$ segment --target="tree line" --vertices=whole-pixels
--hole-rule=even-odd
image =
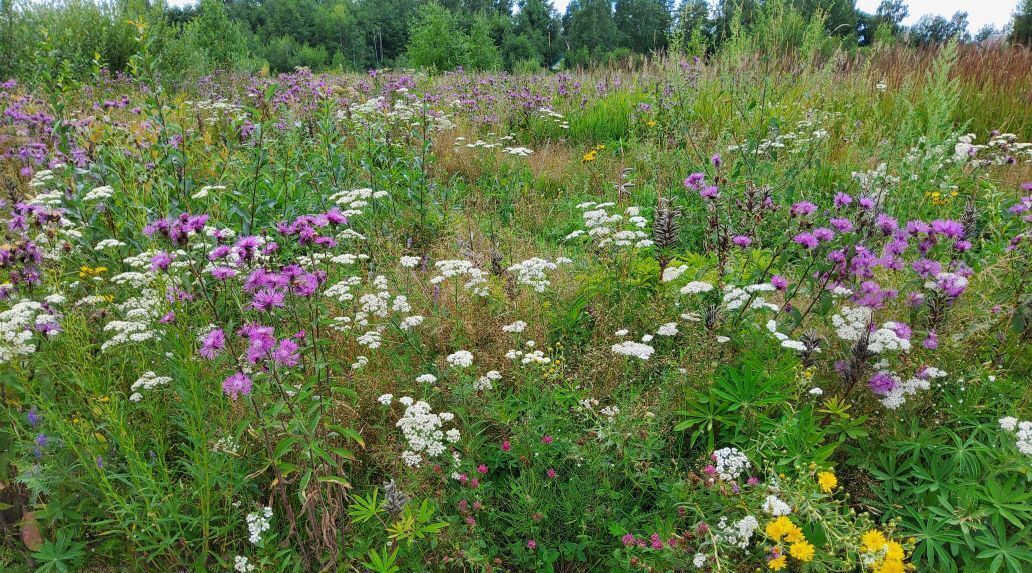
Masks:
[[[136,47],[134,41],[142,22],[150,27],[170,73],[220,69],[287,71],[302,66],[317,70],[359,71],[385,67],[420,67],[441,71],[456,69],[525,71],[598,65],[673,49],[698,55],[717,49],[739,28],[761,21],[767,11],[788,9],[806,21],[819,17],[828,35],[840,37],[844,45],[862,46],[878,41],[905,41],[917,44],[942,42],[954,38],[964,41],[1008,40],[1028,45],[1032,39],[1032,0],[1020,0],[1012,22],[1004,31],[989,27],[970,35],[966,13],[960,11],[949,18],[927,15],[908,28],[902,24],[909,14],[904,0],[883,0],[873,15],[856,9],[855,0],[682,0],[675,6],[675,0],[572,0],[561,14],[549,0],[202,0],[197,4],[177,8],[145,0],[66,0],[48,4],[30,0],[0,0],[0,77],[31,75],[41,60],[41,52],[49,52],[72,72],[83,72],[99,65],[113,71],[124,69]]]

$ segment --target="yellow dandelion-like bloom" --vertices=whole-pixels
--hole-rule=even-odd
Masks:
[[[897,542],[893,541],[889,541],[887,550],[886,551],[886,560],[903,561],[905,555],[903,546]]]
[[[793,524],[790,529],[786,532],[785,536],[785,540],[790,543],[800,543],[806,541],[805,537],[801,529]]]
[[[803,562],[810,562],[813,558],[815,554],[815,549],[813,545],[804,540],[793,544],[790,547],[789,552],[792,557]]]
[[[787,558],[783,555],[768,561],[768,566],[771,570],[776,571],[782,570],[786,567],[787,563]]]
[[[830,471],[826,471],[822,472],[819,472],[817,476],[821,490],[825,493],[829,493],[837,487],[838,481],[834,473]]]
[[[785,516],[781,516],[775,520],[768,523],[765,528],[765,532],[768,537],[776,541],[779,541],[796,526]]]
[[[597,152],[596,150],[592,150],[584,154],[582,158],[582,162],[590,162],[595,160]]]
[[[886,559],[880,566],[876,568],[876,573],[905,573],[905,567],[902,561]]]
[[[876,529],[872,529],[864,534],[861,539],[862,550],[866,552],[878,552],[887,546],[887,540],[884,534]]]

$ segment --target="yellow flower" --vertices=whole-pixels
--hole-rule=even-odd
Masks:
[[[790,546],[789,552],[792,557],[803,562],[809,562],[813,559],[815,552],[815,546],[804,540]]]
[[[903,546],[895,541],[889,541],[886,553],[886,560],[904,561],[903,560],[905,556]]]
[[[875,529],[873,529],[863,534],[861,539],[862,545],[862,550],[866,552],[877,552],[883,549],[887,544],[887,540],[883,533]]]
[[[656,121],[655,120],[651,120],[646,124],[650,127],[654,127],[656,125]]]
[[[833,472],[829,471],[825,471],[823,472],[819,472],[817,476],[820,487],[824,493],[829,493],[837,487],[838,483],[837,478]]]
[[[903,561],[886,559],[876,570],[877,573],[904,573],[905,568],[902,562]]]
[[[592,150],[584,154],[582,158],[582,162],[590,162],[595,160],[597,152],[596,150]]]
[[[776,541],[779,541],[796,526],[785,516],[781,516],[775,520],[768,523],[765,529],[765,532],[768,537]]]
[[[786,532],[785,539],[788,543],[798,543],[805,542],[805,537],[801,529],[797,526],[793,524],[790,529]]]
[[[778,571],[785,568],[787,563],[787,558],[783,555],[768,561],[768,566],[771,570]]]

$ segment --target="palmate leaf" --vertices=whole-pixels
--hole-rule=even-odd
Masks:
[[[980,487],[976,491],[976,498],[994,515],[1006,520],[1019,529],[1023,529],[1032,518],[1032,492],[1026,491],[1024,487],[1018,484],[1018,476],[1012,475],[1007,481],[1003,482],[993,480]]]
[[[953,572],[957,571],[955,556],[961,547],[963,542],[961,537],[955,533],[955,526],[941,516],[911,509],[903,519],[901,525],[906,535],[914,537],[917,541],[913,554],[913,560],[922,564],[929,570],[947,572]]]
[[[384,546],[382,553],[375,550],[370,551],[368,555],[368,561],[362,564],[376,573],[395,573],[401,570],[396,564],[398,548],[395,548],[393,552],[388,553],[388,548]]]
[[[996,523],[994,527],[985,529],[976,539],[980,546],[987,547],[976,555],[977,560],[988,560],[988,570],[992,573],[1004,571],[1016,573],[1024,573],[1032,569],[1032,551],[1024,538],[1027,534],[1020,531],[1008,537],[1006,529],[1001,523]]]
[[[348,513],[356,523],[361,523],[369,520],[375,517],[383,511],[384,501],[379,499],[378,493],[379,489],[374,489],[369,496],[362,496],[356,495],[353,502],[349,508]]]

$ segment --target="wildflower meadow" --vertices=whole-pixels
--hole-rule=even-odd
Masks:
[[[1019,46],[890,44],[843,50],[818,24],[794,39],[741,28],[717,50],[662,53],[633,63],[523,73],[376,69],[367,73],[227,72],[171,84],[153,27],[137,21],[126,71],[114,73],[99,61],[83,76],[53,61],[37,75],[0,84],[0,570],[7,572],[668,572],[1032,572],[1032,72],[1032,52]]]

